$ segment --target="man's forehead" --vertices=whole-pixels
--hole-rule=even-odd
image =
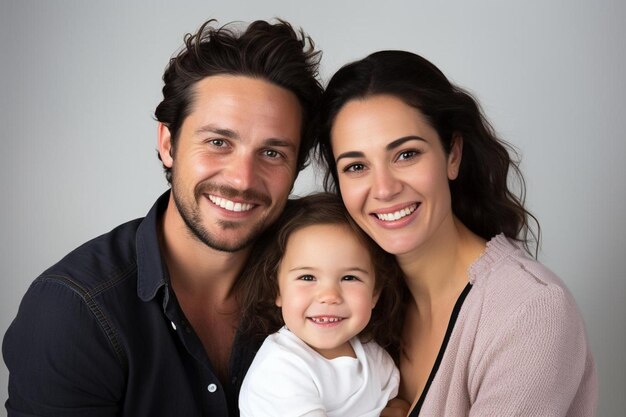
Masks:
[[[258,97],[272,97],[277,96],[284,97],[288,97],[301,107],[300,101],[294,92],[286,88],[261,77],[256,77],[248,75],[236,74],[218,74],[205,77],[197,82],[193,85],[193,95],[196,97],[211,94],[234,95],[241,95],[245,96],[254,95]]]
[[[302,125],[302,109],[296,95],[286,89],[259,78],[239,75],[214,75],[200,80],[195,84],[188,114],[183,123],[193,130],[189,133],[199,135],[210,133],[233,139],[241,139],[254,131],[255,136],[260,136],[271,145],[296,147],[300,145]]]

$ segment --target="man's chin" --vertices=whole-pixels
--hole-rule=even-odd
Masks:
[[[205,233],[194,233],[195,237],[211,249],[222,252],[235,253],[249,249],[258,237],[260,233],[256,230],[244,235],[238,233],[233,229],[228,229],[221,231],[220,236],[212,235]]]
[[[245,224],[229,221],[222,221],[209,225],[204,226],[200,216],[196,213],[192,212],[188,213],[178,210],[187,228],[189,235],[211,249],[222,252],[233,253],[239,252],[250,247],[262,229],[263,222],[259,222],[255,225]]]
[[[238,242],[233,244],[229,243],[219,242],[204,242],[207,246],[214,250],[227,253],[237,253],[246,250],[250,248],[253,242],[247,241],[242,244]]]

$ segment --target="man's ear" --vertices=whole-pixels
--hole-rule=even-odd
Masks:
[[[173,151],[170,129],[164,124],[160,122],[158,124],[158,152],[160,156],[162,162],[165,167],[171,168],[173,164],[173,159],[172,155]]]
[[[463,136],[459,133],[454,133],[452,140],[452,145],[448,156],[447,169],[448,180],[455,180],[458,176],[459,171],[462,159],[463,141]]]

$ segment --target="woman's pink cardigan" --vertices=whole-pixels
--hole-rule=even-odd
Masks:
[[[583,321],[572,296],[558,277],[545,267],[529,257],[502,234],[490,240],[485,252],[470,268],[470,280],[472,287],[463,304],[438,371],[427,394],[419,416],[594,416],[597,403],[597,381],[594,363],[587,340]]]

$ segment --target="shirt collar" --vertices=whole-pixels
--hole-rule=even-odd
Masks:
[[[159,197],[139,226],[136,236],[137,260],[137,292],[140,299],[144,301],[148,301],[154,298],[158,290],[167,283],[167,273],[164,267],[160,251],[158,229],[159,221],[165,211],[169,201],[170,189]]]

